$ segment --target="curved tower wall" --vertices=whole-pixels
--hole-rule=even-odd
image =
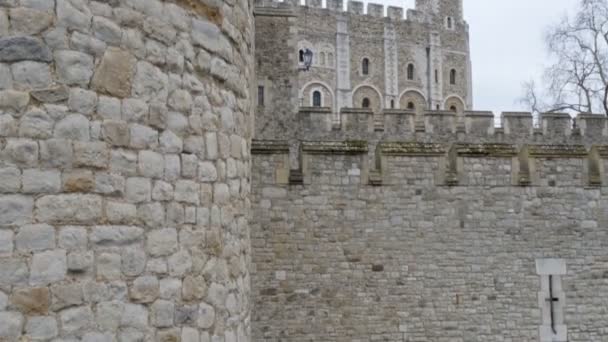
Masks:
[[[253,75],[253,17],[250,1],[221,0],[216,2],[139,0],[109,1],[66,0],[0,0],[0,340],[123,341],[249,341],[249,230],[246,217],[249,206],[249,151],[252,117],[249,85]]]

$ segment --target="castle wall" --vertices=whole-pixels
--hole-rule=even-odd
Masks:
[[[606,315],[601,309],[608,300],[607,263],[608,231],[606,184],[606,119],[597,115],[580,117],[576,129],[565,115],[543,115],[541,129],[533,129],[530,113],[504,113],[502,127],[495,128],[491,113],[467,112],[462,124],[449,113],[427,113],[424,124],[410,125],[411,112],[384,112],[384,119],[398,124],[395,130],[380,132],[372,130],[371,113],[342,111],[342,116],[359,116],[358,124],[336,131],[305,131],[308,121],[300,121],[300,153],[302,182],[285,176],[289,149],[277,142],[256,141],[253,145],[253,191],[252,230],[253,266],[253,335],[255,340],[274,341],[505,341],[599,341],[604,339]],[[554,305],[555,334],[551,331],[548,274],[552,274],[553,295],[559,298]]]
[[[0,341],[248,341],[250,336],[250,247],[248,222],[250,161],[249,152],[253,112],[250,86],[254,84],[252,3],[247,1],[220,1],[216,2],[140,0],[110,1],[67,0],[25,1],[0,1]]]

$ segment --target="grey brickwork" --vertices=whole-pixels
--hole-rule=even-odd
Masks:
[[[123,0],[118,1],[60,0],[0,0],[0,341],[140,341],[227,342],[250,341],[250,248],[248,223],[250,163],[249,152],[253,120],[251,89],[253,85],[253,9],[250,1]]]
[[[606,252],[608,245],[606,205],[608,125],[604,116],[580,116],[575,127],[567,115],[543,114],[540,128],[534,128],[530,113],[503,113],[501,127],[495,127],[492,113],[467,112],[461,120],[452,113],[428,112],[420,122],[414,112],[392,111],[384,112],[386,131],[374,130],[371,111],[342,110],[341,128],[332,130],[318,124],[332,113],[303,108],[296,123],[298,148],[290,150],[288,141],[255,140],[253,144],[252,244],[253,248],[253,337],[257,341],[561,341],[580,342],[605,340],[606,313],[601,310],[608,298]],[[568,269],[554,280],[556,335],[551,331],[548,278],[537,272],[538,261],[559,258]],[[300,160],[299,169],[290,169],[290,159]]]

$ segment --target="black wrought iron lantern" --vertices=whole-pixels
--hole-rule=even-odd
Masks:
[[[304,67],[302,68],[306,71],[310,71],[309,70],[312,65],[313,57],[313,51],[307,48],[306,48],[301,51],[301,59],[303,63]]]

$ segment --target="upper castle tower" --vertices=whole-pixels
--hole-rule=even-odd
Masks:
[[[327,119],[329,125],[338,123],[341,108],[358,108],[372,110],[380,127],[383,113],[388,110],[409,110],[421,115],[427,111],[445,110],[460,113],[472,109],[472,90],[468,26],[463,19],[462,0],[418,0],[414,9],[390,7],[385,12],[384,5],[369,3],[366,9],[361,1],[348,1],[345,7],[342,0],[327,0],[325,8],[320,0],[307,0],[304,6],[293,0],[278,2],[271,0],[260,0],[256,8],[256,74],[258,81],[257,95],[256,136],[260,138],[284,138],[293,136],[293,123],[300,107],[328,107],[333,115]],[[313,52],[312,63],[308,69],[305,64],[304,53],[307,49]]]

